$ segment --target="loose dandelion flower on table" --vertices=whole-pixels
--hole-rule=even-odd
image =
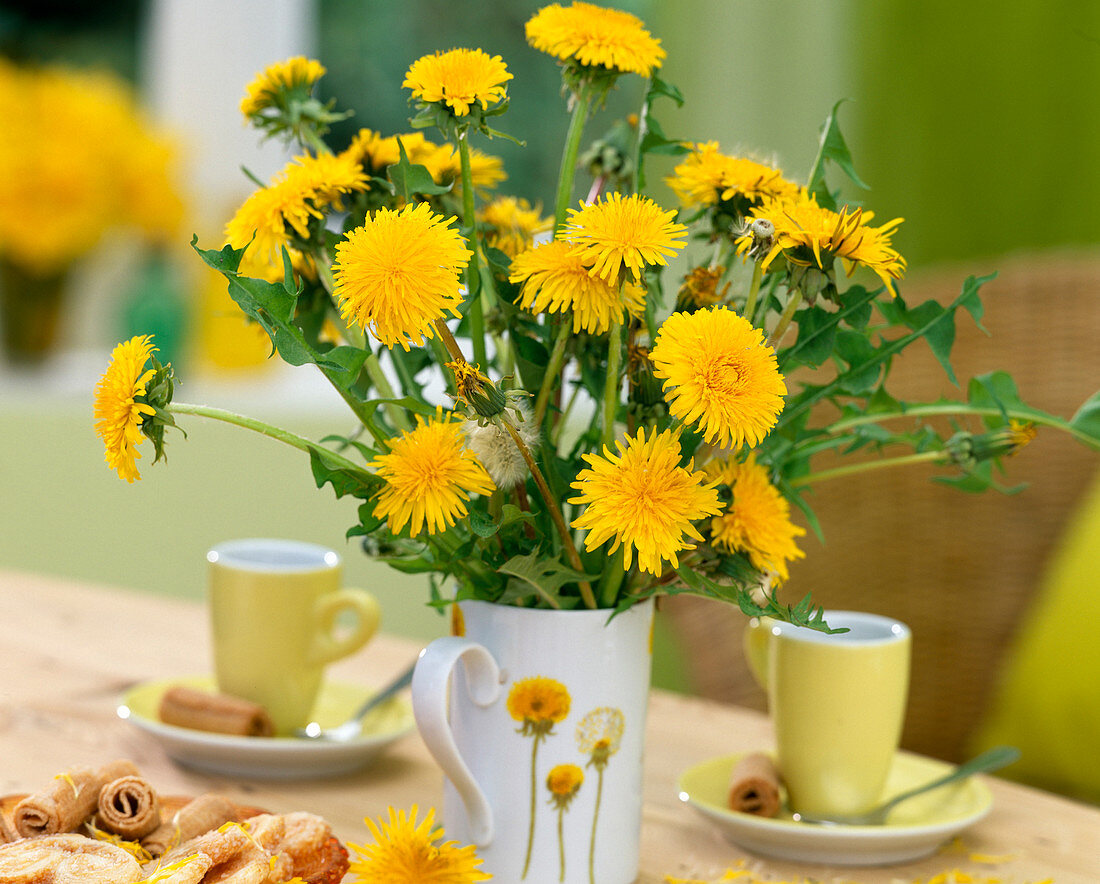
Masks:
[[[472,884],[492,877],[479,869],[482,862],[472,845],[460,846],[457,842],[445,840],[444,829],[435,826],[434,809],[430,809],[422,820],[418,820],[418,808],[415,804],[409,812],[388,808],[388,819],[380,818],[377,822],[369,817],[365,822],[374,840],[372,844],[348,843],[355,855],[348,869],[354,881],[370,884]]]

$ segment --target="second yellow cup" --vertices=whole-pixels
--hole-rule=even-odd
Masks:
[[[375,598],[364,590],[341,587],[342,563],[337,552],[315,544],[275,539],[246,539],[219,544],[208,552],[210,609],[215,670],[219,691],[264,705],[280,735],[307,724],[320,688],[325,665],[359,650],[376,632],[381,614]],[[345,627],[338,624],[339,618],[350,613],[352,621]]]
[[[908,694],[912,634],[906,625],[890,618],[861,612],[831,611],[824,616],[831,628],[847,628],[849,632],[829,634],[764,618],[752,620],[745,634],[745,648],[750,668],[767,692],[770,714],[775,728],[778,766],[788,792],[788,803],[793,811],[824,817],[858,813],[872,808],[880,799],[900,741]]]

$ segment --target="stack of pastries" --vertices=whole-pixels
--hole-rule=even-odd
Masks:
[[[349,867],[347,852],[324,819],[311,813],[268,814],[245,811],[226,798],[213,794],[202,795],[171,811],[131,762],[119,761],[97,768],[75,768],[57,776],[49,785],[0,812],[0,884],[74,884],[93,881],[102,884],[281,884],[292,880],[315,884],[339,884]]]

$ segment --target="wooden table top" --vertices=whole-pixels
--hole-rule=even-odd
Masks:
[[[215,790],[243,803],[281,812],[304,809],[326,817],[343,840],[370,841],[363,819],[382,816],[389,805],[397,809],[439,807],[443,779],[416,733],[401,740],[364,771],[334,779],[291,782],[246,780],[195,773],[172,762],[152,739],[115,715],[120,693],[137,682],[210,671],[206,613],[201,604],[0,570],[0,794],[34,791],[67,768],[129,757],[163,793],[189,795]],[[1094,884],[1100,880],[1100,809],[994,778],[986,778],[994,794],[993,811],[940,853],[918,862],[887,868],[845,868],[776,861],[757,857],[727,842],[715,828],[678,799],[675,783],[680,771],[711,757],[771,746],[769,721],[758,712],[654,690],[648,722],[640,884],[660,884],[667,875],[713,879],[742,860],[764,880],[801,881],[805,878],[866,884],[922,881],[954,867],[978,876],[996,876],[1006,884],[1025,884],[1051,879],[1058,884]],[[419,647],[409,640],[380,635],[361,653],[331,668],[339,678],[369,686],[379,686],[411,660]]]

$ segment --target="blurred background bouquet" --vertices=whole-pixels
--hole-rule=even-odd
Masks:
[[[223,249],[195,248],[229,283],[230,294],[290,365],[315,365],[349,406],[349,425],[317,442],[242,415],[173,400],[174,380],[146,335],[119,344],[97,390],[96,418],[109,463],[132,482],[143,438],[162,456],[165,431],[184,413],[210,417],[264,433],[308,452],[315,484],[362,501],[349,535],[398,570],[432,575],[432,599],[473,598],[517,606],[622,608],[656,594],[694,593],[736,602],[744,609],[820,626],[820,612],[806,599],[792,606],[777,596],[805,531],[790,518],[795,507],[818,532],[808,492],[817,482],[854,472],[917,464],[943,469],[936,476],[971,492],[997,486],[997,467],[1043,427],[1059,429],[1094,447],[1100,445],[1100,400],[1094,395],[1068,420],[1026,406],[1006,372],[964,379],[958,400],[902,401],[888,390],[896,356],[914,343],[929,347],[952,382],[951,352],[958,320],[982,323],[981,278],[968,278],[950,303],[907,304],[902,291],[905,261],[892,242],[901,220],[880,221],[868,207],[838,200],[838,176],[862,186],[833,110],[821,129],[818,155],[803,181],[758,158],[724,152],[718,144],[665,135],[659,111],[684,99],[658,75],[666,52],[638,18],[624,12],[576,3],[544,7],[525,23],[526,40],[561,67],[563,104],[570,117],[553,210],[518,195],[498,195],[507,173],[489,150],[494,139],[538,141],[540,132],[508,133],[508,61],[473,48],[438,52],[412,61],[403,83],[414,111],[410,131],[394,135],[361,128],[344,150],[330,150],[324,136],[349,110],[314,96],[325,67],[302,56],[271,65],[247,86],[241,112],[266,137],[287,140],[296,156],[279,174],[257,186],[226,226]],[[581,150],[587,124],[621,77],[645,78],[641,105]],[[681,205],[665,208],[648,196],[647,161],[658,155],[676,157],[668,183]],[[681,280],[664,278],[670,257],[691,252],[691,267]]]
[[[0,113],[6,121],[0,136],[0,324],[4,330],[4,351],[13,362],[40,361],[56,345],[66,287],[76,264],[112,234],[134,237],[144,246],[159,248],[179,237],[184,208],[175,177],[176,143],[147,120],[130,85],[116,74],[57,65],[23,65],[0,58]]]

